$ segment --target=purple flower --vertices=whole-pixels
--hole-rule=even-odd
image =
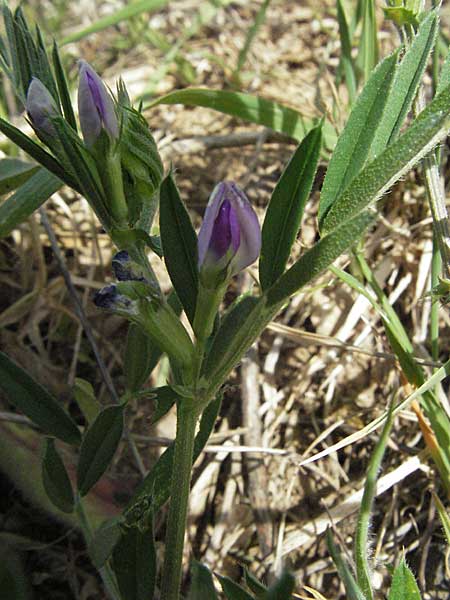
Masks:
[[[95,71],[86,61],[79,60],[79,73],[78,104],[80,123],[83,136],[85,142],[88,147],[92,147],[98,138],[103,128],[113,140],[117,139],[119,135],[119,126],[112,98],[101,79]]]
[[[254,262],[259,255],[261,247],[261,233],[258,219],[245,194],[234,182],[225,181],[216,186],[209,200],[202,225],[198,235],[199,266],[200,270],[217,271],[227,269],[230,276],[237,273]]]
[[[55,133],[55,129],[51,121],[51,117],[60,115],[57,106],[53,97],[43,83],[38,78],[33,77],[27,91],[26,110],[32,124],[38,133],[42,133],[52,137]]]

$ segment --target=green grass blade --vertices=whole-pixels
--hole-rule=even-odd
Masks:
[[[339,576],[343,583],[347,594],[347,600],[367,600],[366,598],[358,586],[348,565],[343,558],[339,549],[334,542],[332,535],[331,530],[327,528],[326,539],[328,550],[338,571]]]
[[[305,206],[311,190],[317,167],[321,145],[321,126],[311,130],[301,143],[287,165],[278,182],[272,194],[266,213],[262,230],[262,244],[259,271],[261,285],[264,290],[274,283],[283,273],[300,226]]]
[[[353,103],[356,93],[357,86],[354,66],[351,51],[352,51],[351,38],[349,29],[346,18],[344,9],[342,5],[342,0],[337,0],[337,15],[341,48],[340,64],[341,64],[344,74],[347,87],[349,94],[350,103]]]
[[[245,63],[252,44],[260,28],[265,20],[266,12],[271,0],[264,0],[259,9],[253,23],[249,29],[243,46],[239,53],[236,68],[233,74],[237,79]]]
[[[93,33],[97,33],[107,28],[115,25],[123,21],[131,18],[144,12],[152,12],[165,6],[169,3],[169,0],[142,0],[134,2],[128,3],[123,9],[119,10],[112,14],[97,20],[96,22],[80,31],[69,35],[62,40],[61,45],[63,45],[81,40]]]
[[[390,145],[375,159],[365,167],[333,205],[323,220],[322,232],[330,232],[335,227],[344,222],[382,196],[397,181],[446,137],[449,129],[450,97],[450,85],[430,103],[420,114],[407,131]]]
[[[372,144],[370,154],[372,158],[376,156],[397,137],[401,126],[411,107],[424,73],[428,59],[435,43],[439,23],[437,11],[432,11],[422,23],[417,34],[398,67],[389,94],[383,114]]]
[[[367,159],[373,137],[383,112],[396,67],[397,55],[394,53],[386,58],[376,69],[362,91],[355,103],[346,125],[338,140],[327,171],[320,198],[319,213],[319,222],[322,222],[327,212],[333,205],[338,197],[361,170]]]
[[[377,26],[375,12],[375,0],[362,0],[362,31],[359,46],[359,50],[356,63],[361,73],[364,82],[368,80],[379,59],[378,43],[377,36]]]
[[[151,108],[160,104],[183,104],[189,106],[200,106],[211,109],[251,122],[262,125],[301,141],[314,126],[313,120],[303,117],[299,112],[279,103],[246,93],[198,88],[190,88],[170,93],[153,101],[147,108]],[[330,124],[324,124],[325,145],[330,148],[335,144],[335,134]]]

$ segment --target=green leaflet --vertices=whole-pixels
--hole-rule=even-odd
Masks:
[[[374,158],[388,145],[396,138],[416,95],[426,67],[427,61],[434,46],[439,25],[438,13],[434,9],[421,24],[417,34],[397,68],[392,85],[390,89],[384,111],[370,149],[370,157]]]
[[[253,600],[253,598],[245,589],[235,582],[229,578],[224,576],[216,575],[221,585],[224,594],[227,600]]]
[[[42,479],[45,490],[52,503],[63,512],[70,513],[74,510],[74,497],[71,483],[63,462],[55,447],[53,438],[46,438],[44,448],[44,452],[42,462]]]
[[[202,598],[210,600],[219,600],[214,586],[212,575],[208,567],[194,560],[191,570],[191,586],[187,600],[198,600]]]
[[[49,198],[62,187],[63,182],[59,179],[44,169],[40,168],[10,196],[0,204],[0,238],[7,236],[16,227],[22,223]]]
[[[143,530],[137,527],[123,528],[123,533],[113,552],[113,568],[123,600],[149,600],[154,598],[157,571],[156,556],[156,549],[154,539],[152,514],[147,521],[147,527]]]
[[[197,247],[197,237],[189,216],[180,196],[172,174],[171,172],[162,182],[160,190],[160,231],[165,263],[173,285],[191,323],[194,317],[196,304],[198,286]]]
[[[77,426],[71,418],[64,410],[59,402],[43,387],[34,380],[27,372],[14,362],[5,354],[0,351],[0,388],[4,393],[7,399],[47,434],[55,437],[69,444],[78,445],[81,439],[80,433]]]
[[[80,454],[77,469],[77,483],[79,492],[81,496],[86,495],[91,488],[105,472],[109,466],[122,437],[123,427],[123,407],[119,405],[113,405],[104,409],[97,417],[84,436],[80,450]]]
[[[14,158],[5,158],[0,160],[0,195],[8,193],[14,190],[27,181],[40,168],[35,164],[27,162]]]
[[[262,230],[262,246],[259,267],[260,281],[263,290],[271,286],[283,273],[300,226],[306,203],[309,197],[317,167],[321,145],[321,126],[310,131],[299,146],[286,167],[277,184],[272,194],[266,213]]]
[[[269,305],[274,305],[285,300],[325,270],[346,250],[359,238],[375,217],[374,213],[366,211],[350,219],[319,240],[313,247],[303,254],[299,260],[266,292]]]
[[[450,86],[448,86],[423,110],[406,132],[391,144],[375,159],[366,166],[339,197],[324,218],[322,225],[322,233],[328,233],[340,224],[345,222],[354,215],[363,210],[372,202],[379,198],[397,181],[413,167],[418,161],[429,153],[440,141],[446,137],[449,126],[450,100]]]
[[[389,593],[388,600],[421,600],[421,595],[413,574],[403,559],[395,570],[393,576],[391,589]]]
[[[387,99],[389,90],[395,71],[398,53],[394,53],[383,60],[376,68],[355,102],[345,127],[338,140],[329,164],[321,192],[319,210],[319,222],[322,222],[326,214],[334,204],[339,196],[348,186],[353,179],[360,171],[366,161],[372,140],[379,122],[382,116]]]

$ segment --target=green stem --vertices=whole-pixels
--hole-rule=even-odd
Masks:
[[[121,600],[121,596],[117,584],[114,574],[109,566],[104,566],[98,570],[101,577],[107,594],[110,600]],[[81,529],[87,546],[91,543],[93,536],[93,532],[83,505],[82,500],[79,496],[76,502],[76,511]]]
[[[357,526],[355,544],[355,558],[358,584],[367,600],[373,600],[373,592],[371,578],[371,568],[369,562],[370,549],[369,546],[369,530],[372,507],[375,496],[377,479],[393,422],[394,414],[394,404],[391,403],[386,421],[380,438],[370,460],[367,472],[363,495],[361,502]]]
[[[430,330],[431,352],[433,361],[438,362],[439,358],[439,302],[437,299],[432,301],[430,319]],[[442,264],[441,257],[439,250],[436,231],[433,236],[433,251],[431,267],[431,292],[439,283],[439,276],[441,272]]]
[[[161,600],[178,600],[182,576],[182,563],[185,531],[187,520],[188,504],[196,425],[198,416],[198,410],[188,399],[183,399],[177,408],[177,428],[172,469],[171,495],[165,542],[165,553],[162,577]]]

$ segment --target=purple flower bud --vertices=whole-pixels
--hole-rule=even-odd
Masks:
[[[98,138],[103,128],[113,140],[117,139],[119,135],[119,127],[113,101],[104,84],[101,79],[95,71],[86,61],[79,60],[79,77],[78,100],[79,118],[84,140],[87,146],[91,147]]]
[[[60,114],[58,110],[57,105],[53,97],[43,83],[37,78],[33,77],[27,91],[26,110],[32,124],[38,133],[42,133],[52,137],[55,133],[55,129],[51,121],[51,116],[57,116]]]
[[[202,225],[198,235],[199,269],[223,270],[229,267],[229,274],[234,275],[254,262],[259,255],[261,247],[261,232],[257,216],[244,193],[234,182],[225,181],[216,186],[209,200]]]

